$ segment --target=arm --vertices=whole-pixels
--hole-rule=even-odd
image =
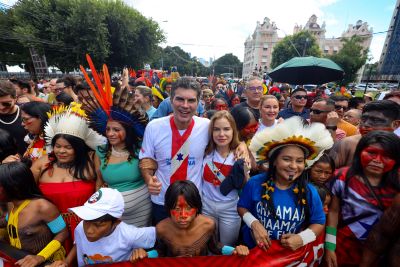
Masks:
[[[49,266],[52,267],[63,267],[74,266],[73,264],[76,262],[77,258],[77,254],[76,245],[74,245],[68,255],[64,260],[58,260],[54,262]]]
[[[34,178],[36,182],[37,183],[38,183],[41,175],[42,169],[42,167],[47,160],[48,162],[47,156],[44,156],[40,158],[33,162],[32,167],[31,165],[31,170],[33,174]]]
[[[156,169],[157,169],[157,162],[154,160],[150,158],[144,158],[140,160],[139,165],[140,170],[143,178],[148,187],[149,193],[154,195],[158,195],[161,191],[161,182],[159,182],[157,178],[154,174]]]
[[[340,208],[340,200],[337,196],[333,196],[332,201],[330,205],[327,220],[327,233],[330,234],[331,232],[335,239],[335,234],[337,227],[338,223],[338,219]],[[334,250],[335,244],[332,246],[326,242],[325,259],[326,262],[328,267],[337,267],[337,261],[336,254]],[[333,242],[328,242],[331,243]]]
[[[94,163],[96,175],[96,191],[100,189],[104,184],[104,179],[103,181],[102,175],[100,170],[101,166],[101,162],[100,159],[96,153],[94,156]]]
[[[252,231],[253,235],[253,238],[256,244],[261,248],[265,250],[267,250],[272,244],[269,238],[269,236],[268,232],[261,223],[261,222],[254,217],[247,209],[242,207],[238,207],[238,213],[246,224]]]

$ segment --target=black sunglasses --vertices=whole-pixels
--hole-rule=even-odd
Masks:
[[[348,108],[349,107],[339,105],[335,105],[335,109],[338,110],[343,109],[345,112]]]
[[[324,111],[316,109],[310,109],[310,113],[311,112],[317,115],[318,115],[322,113],[326,113],[330,111]]]
[[[7,107],[11,107],[12,106],[12,102],[0,102],[0,106],[1,105],[7,108]]]
[[[304,99],[307,99],[307,96],[305,95],[297,95],[293,97],[298,100]]]

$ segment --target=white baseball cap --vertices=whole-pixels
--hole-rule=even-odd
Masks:
[[[108,214],[116,218],[121,218],[124,211],[124,200],[122,194],[118,190],[109,188],[101,188],[96,192],[85,202],[83,206],[74,207],[69,209],[71,211],[75,213],[79,217],[84,220],[94,220]]]

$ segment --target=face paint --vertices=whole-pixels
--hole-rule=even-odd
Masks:
[[[182,221],[184,222],[189,218],[196,215],[197,210],[198,209],[190,207],[186,201],[184,196],[183,195],[179,195],[178,198],[176,205],[176,207],[172,210],[170,212],[172,217],[173,216],[175,220],[178,223]]]
[[[215,108],[217,111],[226,110],[228,109],[228,106],[225,104],[217,104],[215,107]]]
[[[360,126],[359,129],[359,131],[361,135],[365,135],[369,133],[371,131],[381,130],[382,131],[393,132],[394,129],[391,127],[366,127]]]
[[[373,166],[379,168],[381,165],[382,169],[382,172],[385,173],[389,171],[393,168],[395,164],[395,160],[388,156],[382,148],[375,146],[369,146],[362,150],[360,157],[363,168],[365,168],[368,166]]]
[[[256,124],[248,125],[244,128],[243,127],[243,131],[246,135],[248,134],[252,134],[256,132],[257,132],[259,126],[258,123],[254,123]]]

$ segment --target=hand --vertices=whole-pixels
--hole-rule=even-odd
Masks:
[[[337,261],[337,257],[335,252],[334,251],[326,250],[325,249],[325,253],[324,258],[327,266],[330,267],[336,267],[338,266]]]
[[[151,195],[156,195],[160,194],[161,190],[161,186],[162,186],[161,182],[159,182],[156,176],[152,176],[147,185],[148,186],[148,190]]]
[[[248,149],[246,143],[242,141],[236,149],[234,153],[235,160],[243,158],[246,163],[250,162]]]
[[[268,232],[261,223],[257,220],[258,221],[254,221],[251,225],[251,229],[253,233],[253,237],[257,245],[265,251],[272,245],[271,241],[270,241]]]
[[[134,263],[142,259],[147,258],[147,253],[144,249],[140,248],[139,249],[135,249],[133,250],[130,258],[130,262],[133,263]]]
[[[22,267],[33,267],[37,266],[42,263],[45,262],[45,258],[41,256],[35,255],[28,255],[21,259],[14,264],[18,265]]]
[[[249,250],[247,246],[241,245],[238,246],[237,245],[234,251],[233,250],[233,255],[243,256],[247,256],[249,254]]]
[[[58,261],[54,261],[51,265],[47,265],[47,266],[52,267],[68,267],[68,264],[65,262],[61,260],[56,260]]]
[[[340,119],[338,115],[335,111],[332,111],[327,114],[327,117],[325,125],[330,126],[337,126],[338,123]]]
[[[278,122],[278,124],[284,122],[284,120],[281,116],[278,120],[277,124]]]
[[[281,238],[281,245],[286,248],[288,248],[294,251],[295,250],[303,246],[303,241],[299,234],[283,234]]]
[[[3,164],[17,161],[21,161],[21,159],[19,155],[17,154],[13,155],[10,155],[5,158],[1,163]]]

